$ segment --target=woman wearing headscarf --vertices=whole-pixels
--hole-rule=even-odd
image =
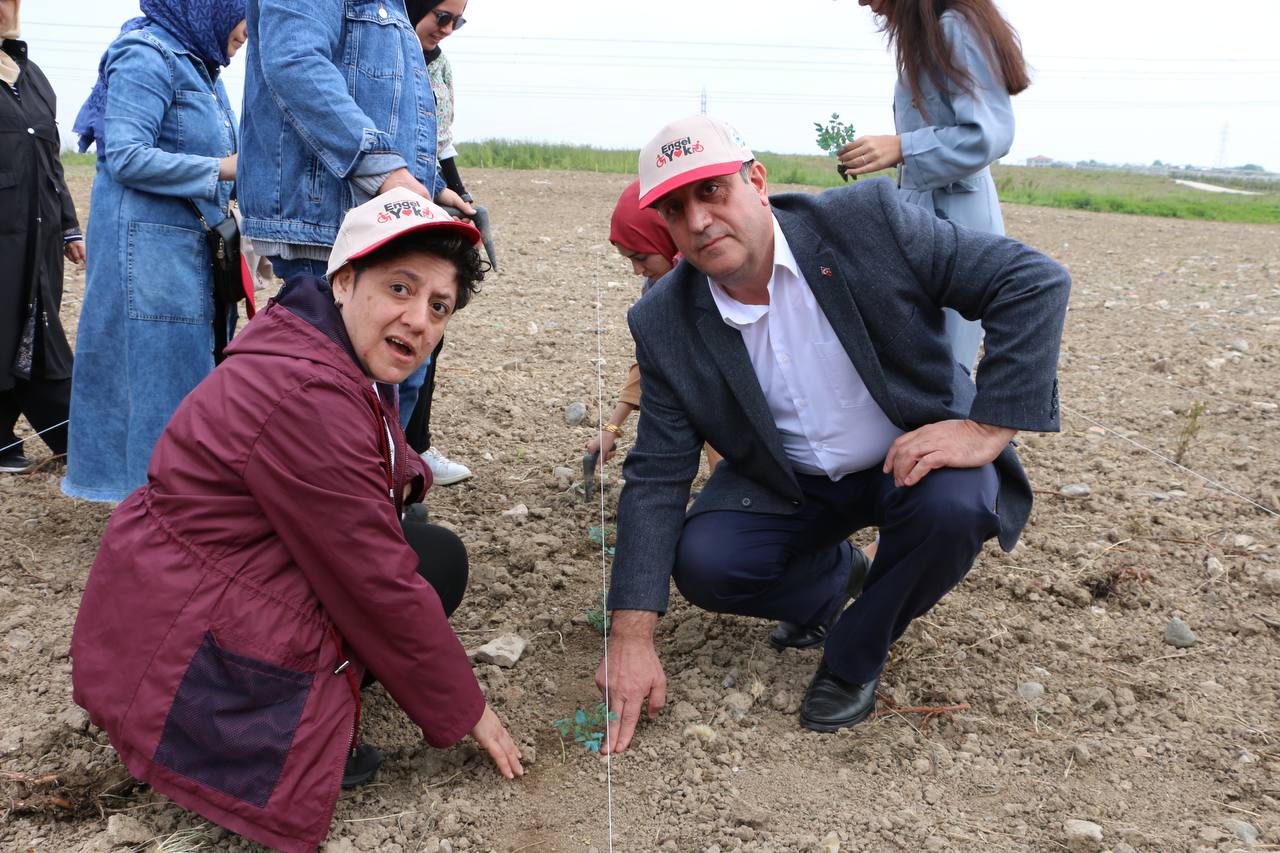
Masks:
[[[643,278],[641,295],[647,292],[651,286],[673,269],[679,258],[679,253],[661,216],[652,208],[641,208],[639,202],[639,181],[635,180],[626,187],[617,202],[611,218],[610,241],[620,255],[631,262],[634,274]],[[616,442],[624,433],[624,425],[640,404],[640,376],[638,364],[633,363],[609,419],[588,442],[586,449],[589,454],[599,453],[599,467],[614,455]],[[709,468],[714,469],[721,457],[707,444],[706,451]]]
[[[211,226],[227,217],[236,173],[237,123],[219,74],[245,40],[245,0],[141,0],[143,16],[127,22],[100,62],[98,81],[74,124],[83,150],[95,143],[98,169],[93,186],[87,242],[91,258],[78,332],[72,385],[68,467],[62,490],[72,497],[117,502],[145,482],[148,462],[158,437],[180,401],[213,369],[213,275],[202,219]],[[221,321],[234,322],[231,311]]]
[[[1010,98],[1026,89],[1030,82],[1018,36],[991,0],[858,0],[875,15],[895,52],[898,75],[894,96],[895,135],[863,135],[840,149],[839,159],[852,175],[864,174],[896,166],[902,198],[961,225],[1004,235],[1002,214],[989,166],[1009,151],[1015,130]],[[967,371],[971,371],[982,336],[981,324],[945,309],[947,333],[957,362]]]
[[[25,455],[13,429],[23,414],[55,454],[66,453],[66,427],[70,395],[72,355],[59,318],[65,258],[82,264],[86,255],[73,201],[65,183],[59,152],[55,94],[48,80],[28,55],[27,44],[20,40],[19,0],[0,0],[0,173],[0,299],[0,472],[23,472],[34,466]]]

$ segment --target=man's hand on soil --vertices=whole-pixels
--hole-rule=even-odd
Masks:
[[[915,485],[931,471],[941,468],[975,468],[992,462],[1010,442],[1017,431],[1013,429],[983,424],[970,420],[947,420],[928,425],[904,434],[894,441],[889,450],[882,469],[884,473],[893,473],[896,487],[907,487]]]
[[[520,760],[523,756],[506,729],[494,711],[487,703],[480,719],[471,731],[471,735],[488,754],[500,773],[507,779],[513,779],[524,775],[524,770]]]
[[[611,615],[607,661],[602,661],[596,673],[596,685],[607,698],[611,715],[608,725],[606,741],[601,751],[605,754],[624,752],[629,746],[646,699],[649,719],[655,718],[666,702],[666,677],[656,652],[653,640],[658,614],[651,611],[619,610]],[[606,695],[606,672],[608,690]]]

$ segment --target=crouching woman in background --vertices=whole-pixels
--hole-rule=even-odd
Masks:
[[[328,266],[328,281],[300,276],[234,339],[222,364],[183,401],[158,441],[145,484],[114,511],[88,580],[72,640],[74,698],[104,730],[131,773],[182,805],[246,837],[285,851],[313,850],[327,833],[339,788],[371,779],[381,756],[360,742],[360,684],[372,672],[436,748],[449,746],[470,732],[506,778],[522,775],[519,750],[483,697],[462,647],[446,621],[466,586],[466,552],[460,540],[445,529],[401,519],[405,503],[421,501],[431,477],[418,455],[406,449],[395,406],[396,387],[434,348],[454,312],[465,306],[483,275],[475,229],[407,190],[398,188],[348,212]]]

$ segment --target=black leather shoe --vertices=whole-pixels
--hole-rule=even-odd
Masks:
[[[875,692],[878,685],[878,677],[862,684],[850,684],[828,670],[824,662],[819,667],[806,692],[800,707],[800,724],[804,728],[820,732],[833,732],[863,722],[875,709]]]
[[[775,650],[780,652],[787,648],[805,649],[821,644],[843,611],[846,604],[861,593],[870,567],[870,561],[861,549],[850,544],[852,550],[850,575],[846,588],[846,596],[831,618],[825,623],[812,626],[804,626],[784,621],[778,623],[769,637],[769,643]]]
[[[344,770],[341,787],[345,789],[352,788],[372,781],[383,760],[381,753],[375,748],[366,744],[359,744],[354,752],[348,757]]]

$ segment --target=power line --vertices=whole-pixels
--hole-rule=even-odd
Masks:
[[[577,43],[658,45],[666,47],[738,47],[769,52],[771,63],[773,54],[778,50],[827,51],[850,53],[873,53],[886,56],[888,50],[837,45],[792,44],[759,42],[728,42],[716,41],[621,38],[615,37],[529,35],[511,36],[492,34],[473,34],[468,30],[467,41],[525,41],[538,45],[554,42]],[[1066,60],[1090,62],[1108,61],[1123,62],[1186,63],[1190,62],[1211,63],[1247,63],[1280,64],[1280,60],[1276,56],[1257,58],[1209,58],[1174,56],[1162,57],[1060,55],[1028,55],[1032,62],[1046,60]],[[24,25],[85,28],[118,31],[119,25],[83,24],[24,20]],[[757,57],[757,62],[762,62],[764,57]]]

